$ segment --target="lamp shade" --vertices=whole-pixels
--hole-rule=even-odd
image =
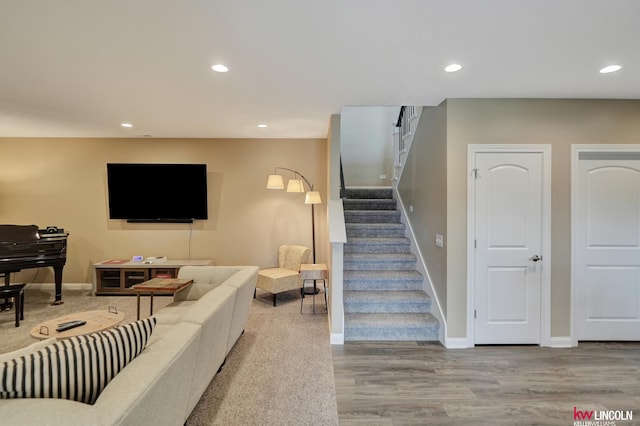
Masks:
[[[291,192],[300,193],[305,192],[303,184],[303,181],[299,179],[290,179],[288,182],[287,188],[287,192]]]
[[[273,175],[269,175],[267,185],[267,189],[284,189],[284,184],[283,177],[280,175],[275,174]]]
[[[318,204],[322,203],[322,200],[319,192],[317,191],[310,191],[306,193],[305,202],[305,204]]]

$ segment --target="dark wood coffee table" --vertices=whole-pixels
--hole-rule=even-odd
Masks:
[[[153,297],[155,292],[164,293],[170,293],[174,294],[189,287],[193,282],[193,280],[178,279],[172,278],[155,278],[145,282],[131,286],[131,288],[136,292],[137,298],[137,319],[140,320],[140,296],[144,293],[150,295],[150,315],[153,315]]]

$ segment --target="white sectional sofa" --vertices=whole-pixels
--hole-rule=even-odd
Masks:
[[[145,349],[109,382],[93,405],[62,399],[40,398],[0,399],[0,423],[18,425],[144,425],[180,425],[184,423],[243,331],[247,322],[259,268],[251,266],[186,266],[179,271],[179,278],[193,279],[195,283],[186,290],[177,294],[173,302],[156,313],[157,322]],[[20,352],[39,349],[45,343],[38,342]],[[6,360],[9,354],[5,354],[0,361]]]

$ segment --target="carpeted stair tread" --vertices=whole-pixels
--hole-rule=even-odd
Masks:
[[[412,253],[392,253],[388,254],[368,253],[344,253],[344,270],[406,270],[415,269],[416,261],[416,256]]]
[[[391,341],[414,340],[421,341],[438,339],[439,324],[436,318],[430,313],[406,313],[402,314],[394,313],[386,313],[382,314],[374,313],[345,313],[345,340],[351,341],[384,340]]]
[[[387,300],[399,303],[403,302],[407,303],[411,301],[419,300],[428,303],[430,300],[429,296],[423,291],[419,290],[411,290],[407,291],[344,291],[344,299],[346,300],[364,302],[373,302],[375,303]]]
[[[420,290],[411,290],[407,291],[344,291],[344,307],[345,313],[419,313],[429,312],[431,305],[431,300],[425,292]]]
[[[403,261],[407,261],[411,262],[416,260],[416,255],[412,253],[344,253],[344,261],[355,262],[386,262]]]
[[[356,188],[358,187],[346,187],[345,190],[345,195],[347,199],[389,199],[393,198],[393,192],[392,188],[388,187]]]
[[[413,280],[419,282],[423,282],[423,276],[418,271],[414,270],[387,271],[367,270],[349,271],[345,270],[343,274],[343,278],[345,282],[352,280],[382,281],[397,280]]]
[[[395,210],[397,206],[396,200],[392,199],[388,199],[347,199],[343,200],[343,206],[345,211],[358,210]]]
[[[399,245],[397,244],[406,245],[410,245],[410,240],[405,237],[354,237],[352,238],[348,238],[347,245],[352,244],[352,245],[363,244],[371,244],[384,246],[385,245]]]
[[[353,237],[348,239],[347,244],[344,245],[344,253],[355,253],[359,252],[364,253],[393,253],[410,252],[410,240],[405,237]]]
[[[373,271],[369,270],[353,271],[344,270],[343,282],[344,290],[351,291],[390,290],[422,290],[423,277],[420,273],[414,270],[405,270]]]
[[[405,225],[401,223],[345,223],[347,237],[403,237],[405,232]]]
[[[399,223],[400,217],[400,212],[397,210],[346,210],[344,214],[345,223]]]

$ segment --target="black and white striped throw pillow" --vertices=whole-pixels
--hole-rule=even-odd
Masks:
[[[131,361],[142,352],[156,324],[156,318],[152,317],[101,332],[74,337],[56,342],[32,353],[0,363],[0,398],[56,398],[73,400],[84,403],[93,404],[107,384]]]

